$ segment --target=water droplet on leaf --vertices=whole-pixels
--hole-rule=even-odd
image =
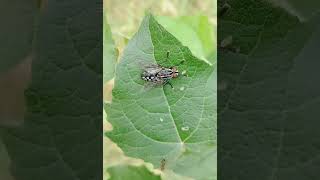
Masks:
[[[188,131],[189,129],[189,127],[187,126],[185,126],[180,128],[182,129],[180,130],[184,131]]]

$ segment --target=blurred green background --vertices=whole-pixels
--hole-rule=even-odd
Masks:
[[[113,38],[115,41],[117,47],[121,52],[123,49],[127,40],[131,38],[132,36],[137,30],[144,16],[146,11],[150,11],[153,15],[158,16],[168,16],[172,17],[191,16],[197,16],[202,15],[207,16],[210,23],[214,26],[216,25],[216,0],[146,0],[148,1],[140,0],[104,0],[104,7],[107,12],[108,23],[111,27]]]
[[[184,45],[189,47],[193,54],[199,58],[214,64],[216,60],[216,26],[217,22],[216,17],[217,12],[216,8],[217,0],[145,0],[104,0],[104,9],[108,24],[110,25],[113,39],[120,58],[124,47],[138,29],[143,18],[146,12],[150,12],[155,16],[159,23],[180,40]],[[104,137],[104,179],[108,179],[109,175],[105,170],[109,167],[122,164],[137,165],[145,164],[148,168],[156,173],[161,173],[152,169],[151,165],[145,163],[141,160],[124,156],[123,152],[112,142],[106,137]],[[113,85],[113,79],[104,84],[104,102],[111,102],[111,93]],[[179,176],[169,172],[162,175],[163,179],[183,179],[187,180],[189,178]],[[105,120],[104,121],[104,131],[108,131],[112,129],[111,125]],[[104,114],[104,118],[107,119],[107,114]]]

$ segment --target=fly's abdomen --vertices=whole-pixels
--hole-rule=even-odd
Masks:
[[[149,82],[150,82],[155,85],[164,85],[168,84],[172,87],[173,87],[170,82],[170,81],[172,78],[176,78],[178,75],[178,71],[175,67],[169,68],[162,67],[158,65],[159,66],[150,67],[145,69],[143,73],[141,75],[142,80]]]
[[[146,81],[154,81],[157,77],[155,75],[151,74],[147,74],[143,73],[141,76],[142,79]]]

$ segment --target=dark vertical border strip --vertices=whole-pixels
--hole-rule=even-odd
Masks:
[[[43,180],[47,179],[58,180],[74,180],[102,179],[102,107],[102,34],[102,15],[103,4],[102,0],[84,1],[75,0],[61,1],[46,1],[42,9],[38,25],[35,55],[32,64],[32,73],[31,82],[25,92],[26,106],[26,113],[23,124],[3,129],[1,135],[10,157],[12,174],[16,180]]]
[[[316,13],[304,22],[299,20],[295,15],[285,9],[264,0],[253,1],[249,0],[230,0],[224,1],[220,0],[219,5],[218,32],[218,138],[219,145],[218,152],[218,179],[223,180],[237,179],[242,180],[254,179],[265,180],[281,180],[285,179],[296,180],[304,179],[312,180],[319,178],[320,130],[319,132],[320,86],[318,82],[320,65],[318,55],[320,31],[320,15]]]

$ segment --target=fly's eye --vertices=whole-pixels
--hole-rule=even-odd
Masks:
[[[179,73],[177,71],[173,73],[173,77],[176,78],[174,77],[178,77]]]

